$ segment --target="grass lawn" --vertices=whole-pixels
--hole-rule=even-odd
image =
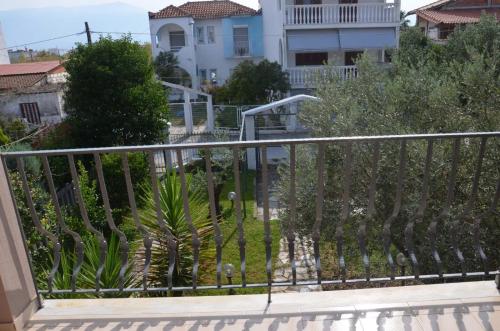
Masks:
[[[265,264],[264,223],[254,218],[255,197],[254,186],[255,172],[248,171],[246,177],[242,176],[242,189],[246,204],[246,217],[243,221],[246,244],[246,280],[247,284],[256,283],[267,283]],[[229,192],[234,190],[234,179],[226,181],[221,197],[221,203],[225,211],[230,210],[229,217],[226,218],[221,225],[221,229],[223,237],[222,264],[230,263],[234,265],[235,269],[235,274],[233,278],[233,284],[241,284],[241,275],[239,249],[238,240],[239,234],[235,216],[235,211],[231,209],[231,202],[227,198]],[[202,271],[204,276],[200,279],[200,285],[204,284],[208,284],[212,285],[216,284],[216,261],[214,256],[214,260],[205,264]],[[271,225],[273,266],[278,255],[280,235],[279,225],[277,220],[272,220]],[[195,293],[185,293],[196,295],[224,295],[228,292],[224,290],[213,290],[209,291],[198,291]],[[237,289],[236,294],[251,293],[263,293],[267,290],[264,288],[251,289]],[[223,270],[222,275],[222,280],[223,284],[228,284]],[[215,243],[212,239],[212,247],[215,247]]]

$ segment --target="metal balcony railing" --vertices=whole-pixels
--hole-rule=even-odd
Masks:
[[[336,24],[346,25],[381,23],[399,23],[399,5],[392,3],[364,3],[360,4],[332,4],[310,5],[290,5],[285,8],[285,25],[315,25]]]
[[[289,81],[292,88],[315,88],[317,82],[329,77],[336,76],[344,80],[357,77],[357,68],[354,64],[348,66],[316,66],[294,67],[289,68],[286,70],[289,76]]]
[[[345,137],[230,142],[57,150],[2,153],[1,158],[5,168],[9,167],[10,185],[15,172],[20,178],[25,200],[35,228],[43,239],[40,244],[52,249],[52,266],[47,278],[38,281],[41,294],[97,293],[116,292],[120,293],[245,288],[304,285],[339,285],[345,283],[384,282],[398,280],[436,280],[490,277],[497,274],[497,265],[491,265],[486,248],[481,233],[481,222],[492,218],[498,220],[497,204],[500,197],[500,179],[498,173],[500,132],[470,133]],[[163,179],[157,172],[155,155],[164,151],[174,152],[177,157],[174,167],[178,173],[182,195],[184,218],[191,235],[190,247],[193,261],[190,286],[177,286],[173,277],[176,266],[179,241],[166,225],[160,203],[159,183]],[[263,283],[248,281],[247,275],[258,270],[248,270],[246,259],[246,237],[242,215],[241,156],[247,153],[259,153],[261,164],[263,210],[262,241],[265,258],[259,271],[265,272],[267,281]],[[281,235],[288,240],[291,280],[284,282],[273,281],[273,258],[279,253],[272,250],[269,204],[269,174],[268,149],[283,145],[289,149],[288,170],[289,189],[286,221],[290,224]],[[182,155],[183,151],[193,149],[212,151],[205,154],[207,191],[210,208],[206,212],[214,228],[215,263],[213,283],[204,285],[199,283],[200,253],[199,231],[193,223],[191,215],[186,169]],[[232,153],[232,174],[234,178],[234,209],[240,264],[237,269],[242,280],[232,284],[223,284],[222,275],[223,240],[218,219],[215,213],[214,185],[212,165],[219,149],[226,149]],[[315,193],[314,224],[310,230],[314,251],[316,278],[309,280],[297,279],[298,262],[294,254],[295,228],[299,221],[297,199],[297,150],[307,146],[311,148],[310,157],[315,159]],[[149,163],[149,183],[156,208],[157,225],[165,235],[167,245],[162,250],[169,265],[164,274],[169,284],[165,287],[150,287],[151,248],[156,245],[139,217],[141,211],[137,206],[128,157],[132,153],[144,153]],[[144,268],[132,272],[140,285],[124,286],[124,274],[131,260],[138,257],[131,253],[131,244],[122,230],[115,225],[101,159],[106,154],[116,154],[121,156],[123,175],[131,213],[137,232],[143,239],[141,249],[145,252]],[[100,288],[100,278],[105,267],[107,242],[102,232],[92,226],[79,185],[80,177],[75,160],[83,158],[94,163],[99,192],[109,230],[118,237],[121,260],[120,283],[114,288]],[[62,214],[51,169],[54,162],[67,161],[82,222],[70,229]],[[41,220],[40,209],[33,197],[26,170],[26,161],[34,158],[40,160],[43,167],[43,181],[41,187],[47,190],[54,206],[56,227],[50,228]],[[77,288],[85,244],[80,233],[84,230],[90,232],[99,243],[100,253],[94,288]],[[335,226],[335,237],[322,238],[325,204],[329,204],[325,197],[326,178],[333,175],[338,175],[342,183],[336,195],[339,199],[339,219]],[[70,284],[65,288],[54,288],[54,278],[61,266],[62,236],[73,240],[76,256],[71,267]],[[404,234],[404,250],[413,271],[408,275],[399,275],[396,271],[395,252],[391,247],[396,228]],[[378,187],[377,173],[381,162],[389,157],[389,146],[395,159],[393,183],[395,190],[387,191],[388,186]],[[335,243],[340,274],[327,274],[324,270],[321,240]],[[353,173],[355,160],[367,157],[368,163],[362,165],[362,173],[369,174],[369,184],[363,189],[367,196],[353,196],[353,187],[361,173]],[[353,261],[349,259],[346,244],[347,239],[353,240],[359,249],[362,273],[365,277],[351,277],[348,271]],[[371,273],[370,251],[376,248],[383,252],[387,267],[387,274],[375,277]],[[437,184],[446,186],[447,195],[442,204],[428,212],[429,194]],[[436,231],[448,221],[451,222],[452,245],[447,252],[439,251],[440,232]],[[462,171],[460,156],[465,149],[471,155],[469,164],[474,165],[467,183],[456,183]],[[466,247],[455,236],[465,224],[469,225],[473,245]],[[377,211],[376,194],[393,200],[393,211]],[[464,202],[459,208],[453,204],[456,185],[466,186],[467,197],[460,197]],[[414,211],[408,215],[406,224],[395,226],[405,204],[411,205]],[[446,176],[430,178],[431,168],[435,167],[433,158],[450,161],[437,164]],[[331,152],[335,155],[334,161],[342,165],[341,174],[332,174],[330,170]],[[457,262],[458,270],[443,269],[443,255]],[[486,202],[480,206],[476,205],[482,186],[489,186]],[[420,169],[417,178],[408,178],[407,169],[410,163]],[[407,181],[416,182],[417,192],[410,195],[404,188]],[[430,250],[426,256],[416,248],[424,241],[430,242]],[[374,224],[376,212],[387,214],[381,224]],[[479,262],[468,268],[465,260],[472,254]],[[417,238],[416,227],[427,228],[425,238]],[[421,158],[411,152],[417,144],[424,153]],[[424,269],[421,261],[425,257],[432,266]],[[380,229],[375,239],[369,227]],[[434,152],[441,143],[449,147],[439,150],[439,154]],[[353,227],[357,228],[355,237],[349,237]],[[407,195],[412,196],[416,201],[408,201]],[[336,148],[340,148],[343,152],[337,155]],[[431,269],[436,272],[421,272]]]

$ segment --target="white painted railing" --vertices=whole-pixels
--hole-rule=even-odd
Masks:
[[[399,4],[391,3],[366,3],[362,4],[333,4],[311,5],[294,5],[286,6],[285,13],[285,25],[308,25],[331,24],[353,24],[376,23],[398,23],[400,19]]]
[[[355,65],[351,65],[349,66],[312,66],[302,67],[288,68],[287,70],[289,77],[289,81],[293,89],[294,88],[307,88],[305,87],[314,88],[317,81],[323,78],[327,78],[336,75],[343,79],[347,79],[355,77],[357,73],[357,69]]]

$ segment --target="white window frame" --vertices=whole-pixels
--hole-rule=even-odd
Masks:
[[[196,29],[196,33],[197,43],[200,44],[205,44],[205,27],[203,26],[197,26]]]
[[[215,26],[207,26],[207,43],[210,44],[214,44],[216,43]],[[212,30],[212,37],[213,39],[210,38],[210,34],[209,30]]]
[[[233,44],[234,48],[233,52],[235,57],[249,57],[250,55],[250,42],[249,29],[248,25],[233,25]],[[235,29],[244,29],[246,28],[247,33],[246,48],[242,41],[238,41],[236,40]],[[242,44],[238,45],[237,44],[238,42]]]

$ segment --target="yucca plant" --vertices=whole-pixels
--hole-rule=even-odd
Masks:
[[[84,245],[84,260],[77,278],[76,284],[76,288],[85,289],[95,289],[95,278],[99,265],[100,248],[98,240],[92,236],[87,235],[83,237]],[[121,269],[120,248],[120,243],[118,237],[112,234],[107,244],[107,252],[103,270],[99,283],[101,289],[119,288],[120,280],[119,274]],[[61,250],[61,259],[58,271],[55,276],[53,286],[54,289],[72,289],[71,279],[73,270],[76,260],[75,252],[65,249]],[[49,297],[66,298],[97,297],[107,297],[130,296],[130,293],[124,293],[115,292],[111,293],[95,293],[54,295]],[[136,283],[134,279],[133,268],[133,260],[129,258],[129,262],[124,277],[124,288],[130,287]],[[46,281],[48,272],[52,263],[39,280],[42,284]]]
[[[163,222],[175,238],[177,244],[175,266],[173,277],[173,286],[188,286],[192,284],[193,255],[192,242],[192,232],[186,220],[184,211],[181,184],[176,174],[172,172],[164,177],[159,183],[160,202],[162,213]],[[169,262],[168,253],[167,236],[158,223],[156,208],[152,192],[150,187],[144,187],[142,196],[144,207],[140,214],[141,222],[147,229],[153,241],[151,262],[148,279],[148,286],[155,287],[168,287],[167,276]],[[190,181],[188,177],[189,204],[191,217],[201,243],[200,250],[200,265],[198,278],[202,277],[204,261],[213,260],[214,249],[210,247],[209,242],[214,233],[214,229],[211,220],[207,217],[209,205],[200,190],[191,190]],[[139,269],[143,271],[145,259],[145,250],[141,248],[138,252]]]

